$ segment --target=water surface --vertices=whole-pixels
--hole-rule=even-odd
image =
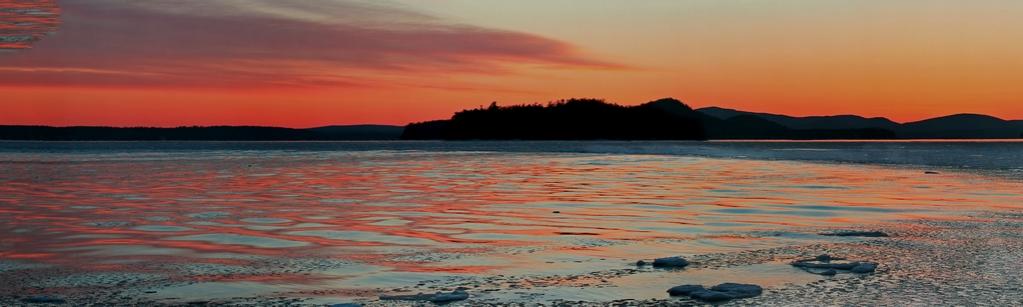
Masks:
[[[839,142],[721,143],[656,142],[468,142],[186,143],[176,142],[80,143],[0,142],[0,279],[16,279],[21,273],[60,269],[59,278],[33,285],[70,291],[120,284],[146,287],[154,299],[208,298],[213,299],[280,294],[331,299],[366,297],[412,285],[490,276],[551,276],[600,271],[653,257],[762,249],[802,242],[834,240],[793,229],[851,226],[903,219],[952,217],[971,211],[1019,208],[1023,201],[1019,170],[1023,169],[1023,143],[938,142],[874,143]],[[795,282],[783,266],[754,266],[745,271],[759,273],[764,284]],[[674,281],[680,276],[662,273],[625,278],[619,286]],[[626,294],[605,289],[562,293],[560,297],[596,299]],[[735,273],[691,273],[695,279],[720,279]],[[642,297],[655,294],[630,290],[629,295]]]

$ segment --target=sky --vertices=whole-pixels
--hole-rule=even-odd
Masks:
[[[398,124],[448,117],[455,111],[496,102],[507,104],[543,102],[572,97],[601,98],[621,104],[634,104],[672,96],[696,107],[716,106],[793,115],[853,114],[886,117],[903,122],[957,113],[984,113],[1008,119],[1023,118],[1023,0],[902,0],[898,1],[824,0],[587,0],[371,0],[0,0],[0,124],[143,126],[216,125],[262,125],[296,127],[367,123]]]

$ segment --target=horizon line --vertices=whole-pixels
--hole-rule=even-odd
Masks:
[[[88,124],[66,125],[28,124],[14,124],[0,123],[0,127],[10,127],[14,126],[33,127],[69,128],[80,127],[119,128],[157,128],[170,129],[174,128],[211,127],[257,127],[294,129],[298,130],[342,126],[378,126],[403,127],[416,123],[451,119],[447,118],[429,119],[409,122],[404,124],[370,123],[340,123],[309,126],[285,126],[254,124],[190,124],[168,125],[100,125]],[[966,112],[943,115],[908,121],[897,121],[885,116],[867,116],[849,113],[844,113],[824,115],[791,115],[787,114],[761,111],[753,111],[719,106],[689,107],[698,112],[702,109],[715,108],[742,112],[769,115],[784,116],[796,118],[822,117],[854,116],[866,119],[884,119],[900,125],[954,116],[967,115],[983,116],[1009,122],[1018,121],[1023,121],[1023,119],[1009,119],[987,114]],[[526,105],[530,103],[521,103],[519,104],[510,104],[504,106]],[[687,105],[684,101],[678,100]]]

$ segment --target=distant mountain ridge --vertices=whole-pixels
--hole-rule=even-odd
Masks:
[[[957,114],[902,124],[898,131],[899,135],[906,138],[1023,138],[1023,120],[1005,120],[992,116],[977,114]]]
[[[991,116],[978,114],[957,114],[901,124],[882,117],[867,118],[855,115],[816,116],[798,117],[778,114],[751,112],[718,107],[697,108],[697,112],[719,120],[730,120],[741,119],[745,117],[754,117],[791,129],[839,130],[846,129],[874,130],[878,129],[889,130],[895,133],[895,138],[906,139],[948,138],[953,139],[976,138],[980,139],[1015,138],[1023,138],[1023,120],[1006,120]],[[778,129],[767,125],[761,124],[760,129]]]
[[[751,115],[763,118],[782,125],[792,129],[863,129],[870,128],[893,129],[900,124],[886,118],[880,117],[868,118],[856,115],[811,116],[805,117],[797,117],[777,114],[750,112],[717,107],[698,108],[697,111],[720,119],[726,119],[740,115]]]

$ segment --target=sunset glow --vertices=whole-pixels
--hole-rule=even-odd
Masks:
[[[1023,44],[1019,39],[1023,2],[1007,0],[970,1],[912,0],[894,2],[689,0],[685,1],[487,1],[225,0],[150,1],[104,0],[58,0],[60,19],[55,32],[44,27],[37,40],[19,40],[12,25],[20,20],[13,8],[53,6],[53,0],[0,0],[0,124],[39,125],[179,126],[184,125],[263,125],[297,127],[366,123],[399,124],[448,117],[452,112],[497,101],[503,104],[542,102],[571,97],[594,97],[624,104],[636,104],[663,97],[676,97],[696,107],[716,106],[795,115],[855,114],[887,117],[900,122],[958,113],[983,113],[1007,119],[1023,119]]]

